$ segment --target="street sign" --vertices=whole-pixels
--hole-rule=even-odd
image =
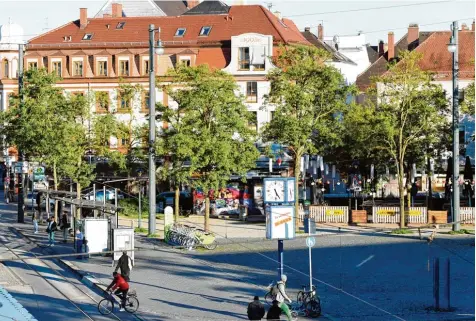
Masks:
[[[310,248],[314,246],[316,241],[314,237],[307,237],[306,240],[306,245]]]

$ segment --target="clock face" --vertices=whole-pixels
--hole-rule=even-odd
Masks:
[[[277,181],[267,181],[265,190],[266,196],[266,201],[271,202],[284,202],[285,195],[284,186],[284,181],[280,180],[275,180]]]
[[[295,188],[294,181],[288,181],[288,186],[287,191],[288,189],[287,201],[290,202],[294,202],[295,200]]]

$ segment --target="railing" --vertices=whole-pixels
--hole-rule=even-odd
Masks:
[[[474,207],[460,207],[460,221],[463,221],[463,224],[475,224],[475,215],[476,211],[475,210],[476,208]]]
[[[343,223],[347,224],[349,221],[349,211],[347,206],[309,206],[309,212],[310,218],[314,218],[316,222],[335,223]],[[304,218],[304,211],[300,211],[299,217],[302,221]]]
[[[372,207],[372,219],[373,223],[381,223],[398,224],[400,221],[400,207]],[[405,221],[408,223],[420,223],[424,224],[428,222],[427,207],[410,207],[408,212],[405,213]]]

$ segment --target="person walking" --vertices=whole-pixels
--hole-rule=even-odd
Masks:
[[[48,234],[49,244],[50,246],[54,246],[55,236],[55,232],[57,229],[57,224],[54,216],[51,216],[48,221],[47,230],[46,230]]]
[[[4,195],[5,201],[8,205],[9,203],[9,190],[10,178],[8,175],[5,177],[4,184]]]
[[[264,305],[259,301],[259,297],[255,295],[253,301],[248,304],[247,314],[249,320],[260,320],[264,317],[265,313]]]
[[[119,260],[117,265],[114,271],[115,273],[120,267],[121,271],[121,275],[125,278],[124,279],[129,282],[130,280],[130,272],[132,268],[133,264],[132,259],[127,255],[127,251],[123,251],[123,253]]]
[[[42,213],[41,212],[41,203],[43,199],[43,195],[42,192],[38,192],[36,196],[36,201],[38,213],[38,217],[41,218]]]
[[[76,233],[76,252],[78,253],[82,253],[83,241],[84,237],[79,228],[78,230],[77,228]],[[79,255],[75,258],[83,260],[83,256],[81,255]]]
[[[292,321],[292,316],[288,306],[284,301],[287,300],[290,304],[292,301],[287,295],[285,289],[286,284],[287,280],[287,276],[283,274],[281,277],[281,281],[277,282],[277,283],[273,289],[273,294],[274,298],[273,299],[279,302],[279,306],[284,314],[286,315],[288,321]]]
[[[34,234],[37,234],[38,232],[38,222],[37,215],[35,211],[33,211],[32,218],[33,225],[34,229]]]
[[[60,229],[62,230],[63,234],[63,243],[67,243],[68,233],[68,232],[70,225],[68,222],[67,214],[65,213],[64,212],[61,218]]]
[[[279,306],[279,302],[276,300],[275,299],[272,303],[272,305],[268,311],[266,318],[268,320],[280,320],[281,313],[282,311],[280,307]]]

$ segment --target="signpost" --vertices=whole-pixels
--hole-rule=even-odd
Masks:
[[[312,248],[315,244],[316,242],[315,238],[311,236],[310,219],[308,219],[308,229],[309,235],[306,239],[306,245],[308,246],[309,250],[309,271],[310,287],[310,291],[312,291]]]

